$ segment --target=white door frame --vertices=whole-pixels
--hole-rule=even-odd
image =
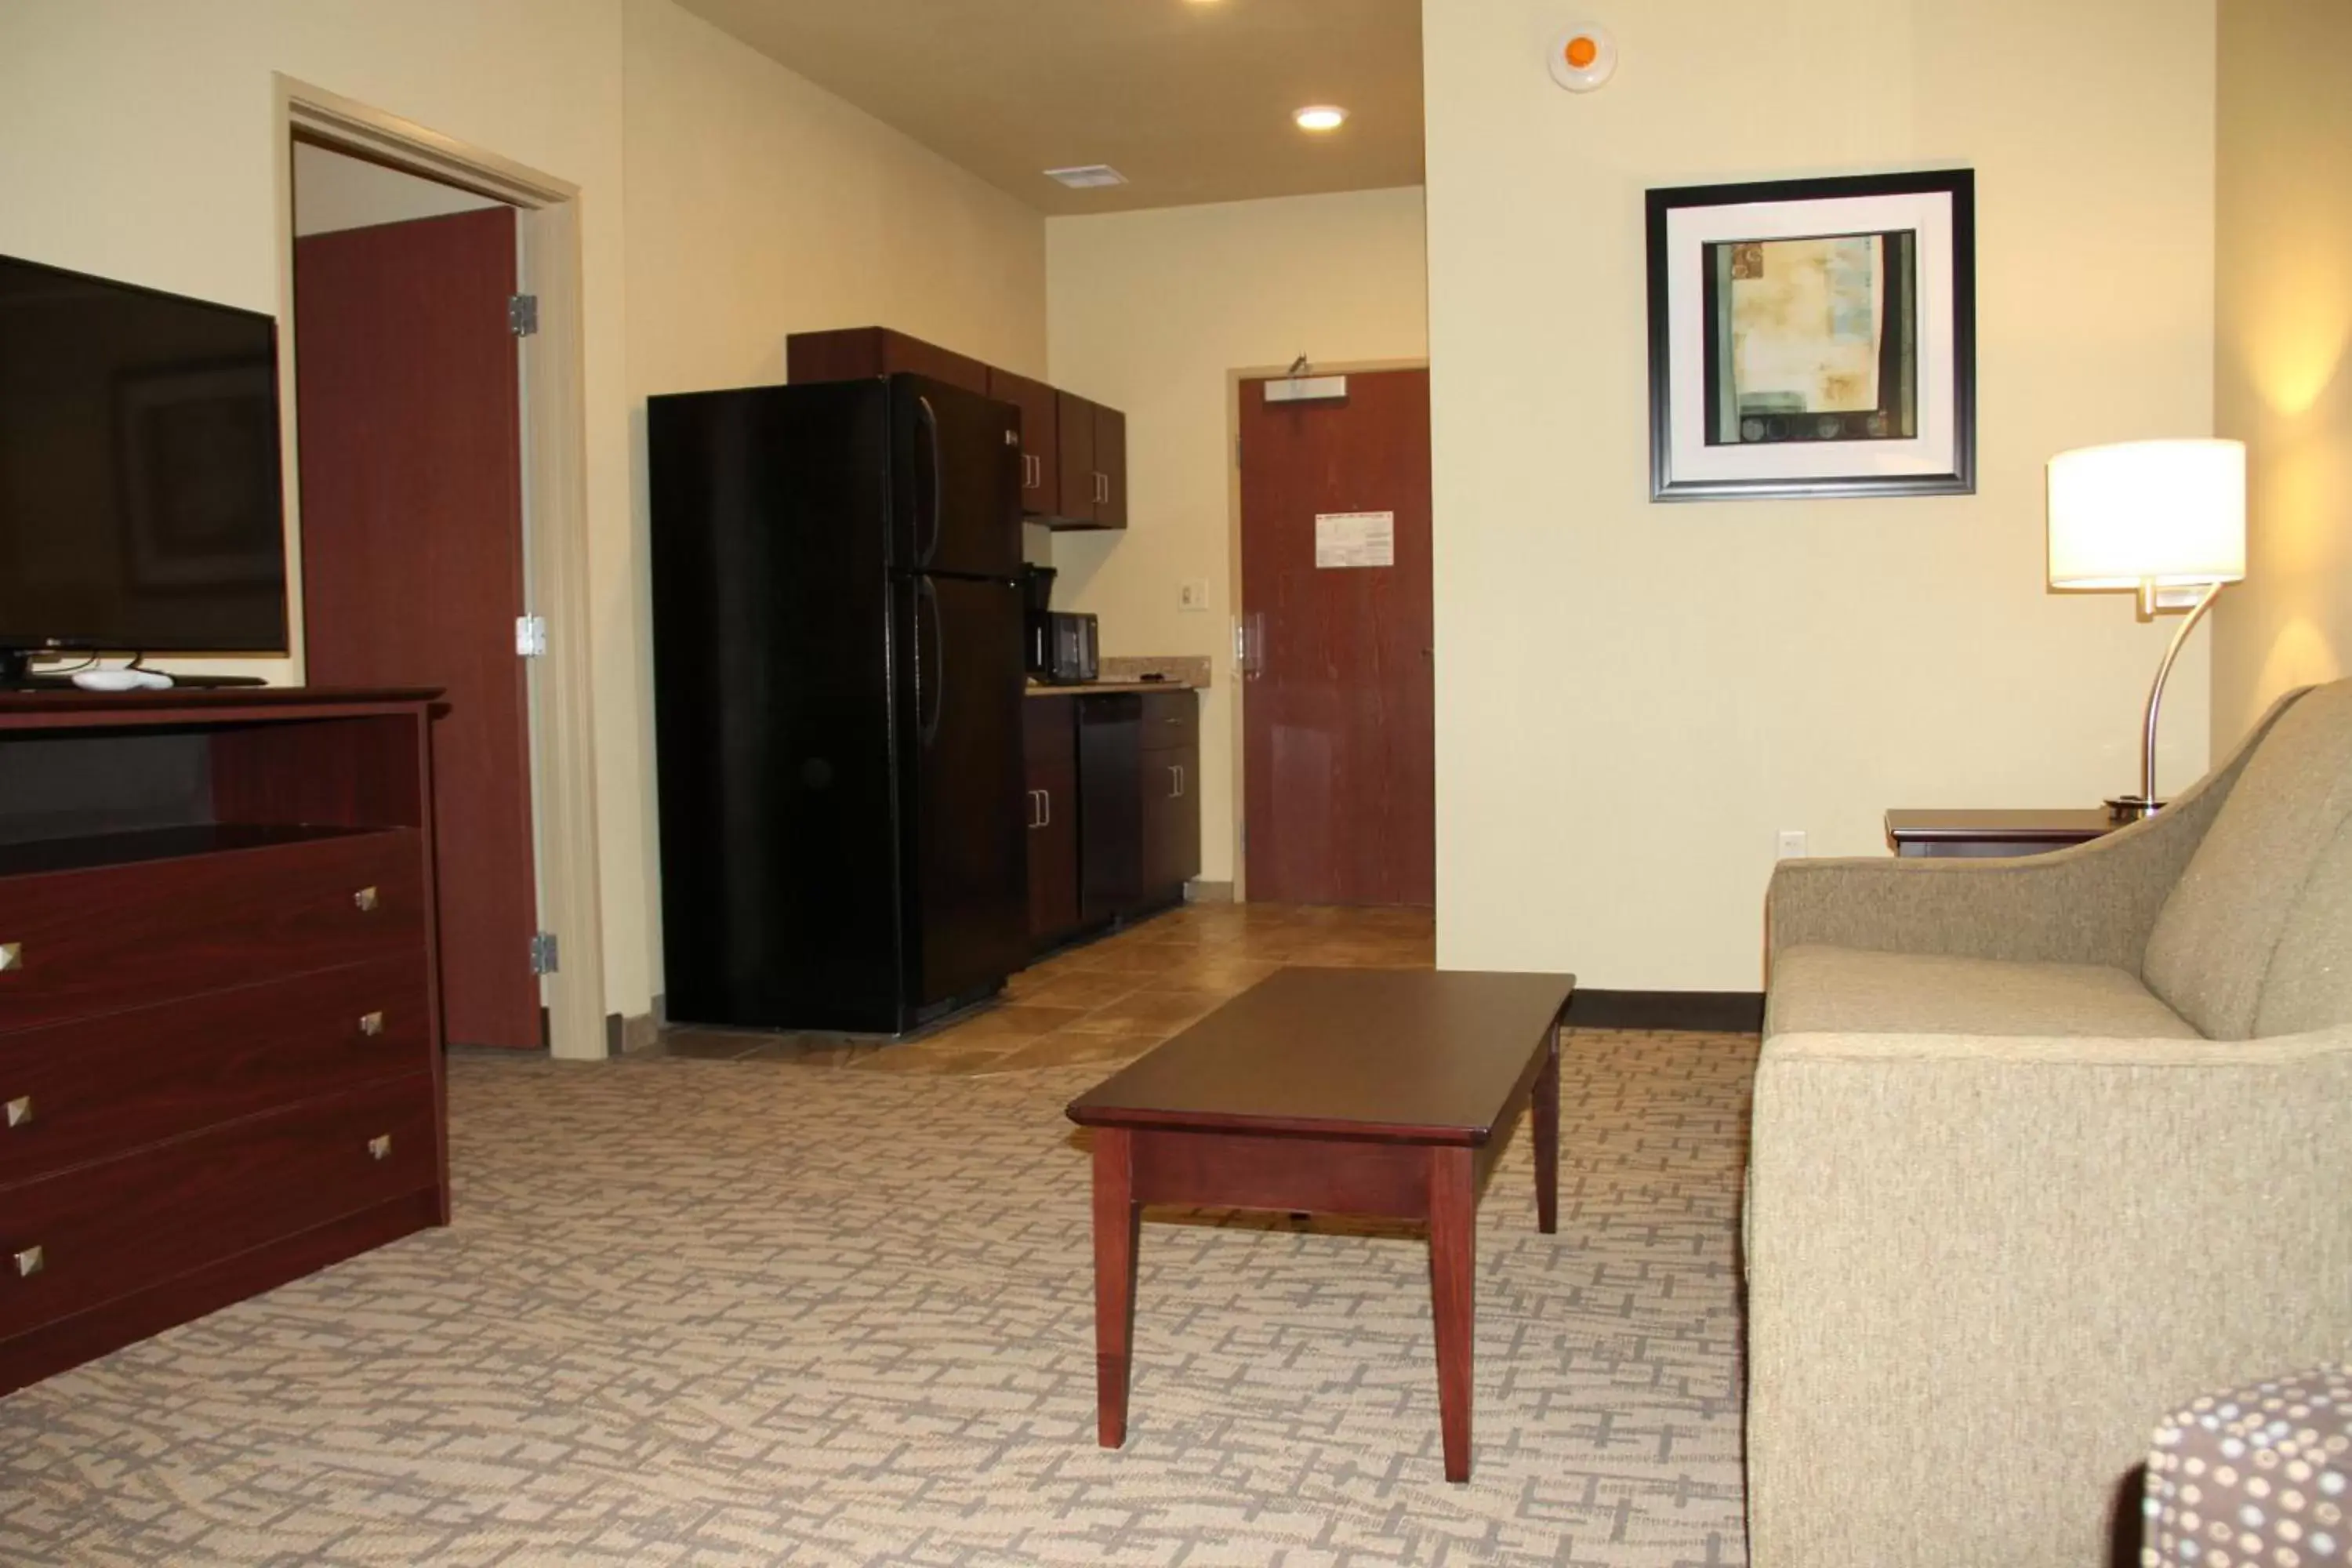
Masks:
[[[545,983],[553,1057],[600,1060],[607,1056],[597,839],[585,489],[585,420],[582,355],[582,261],[577,186],[333,93],[278,73],[275,135],[280,285],[279,374],[288,540],[291,648],[298,673],[302,669],[299,453],[295,385],[292,145],[297,135],[517,206],[522,289],[539,298],[539,331],[522,340],[524,536],[529,607],[548,622],[548,653],[533,662],[531,750],[537,814],[536,855],[542,924],[561,936],[561,966]]]

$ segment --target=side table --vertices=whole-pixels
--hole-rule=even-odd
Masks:
[[[1898,857],[2000,858],[2038,854],[2095,839],[2124,825],[2112,820],[2105,807],[2042,810],[2015,809],[1889,810],[1885,816],[1886,836]]]

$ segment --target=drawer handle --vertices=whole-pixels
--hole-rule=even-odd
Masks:
[[[13,1259],[16,1270],[20,1279],[30,1278],[44,1271],[46,1267],[45,1252],[41,1246],[37,1245],[16,1251]]]
[[[378,889],[373,885],[358,889],[352,896],[354,906],[362,912],[373,911],[379,907],[380,900]]]
[[[384,1026],[384,1014],[380,1011],[373,1011],[361,1016],[358,1022],[359,1033],[364,1037],[373,1037],[382,1036]]]
[[[0,971],[18,970],[22,967],[22,944],[18,942],[0,943]]]
[[[366,1146],[370,1158],[381,1162],[390,1157],[393,1146],[392,1137],[388,1134],[381,1134],[370,1139]]]
[[[34,1121],[34,1101],[30,1096],[20,1096],[7,1100],[5,1107],[5,1125],[11,1129],[26,1126]]]

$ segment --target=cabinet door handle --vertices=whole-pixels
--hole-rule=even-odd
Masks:
[[[1042,790],[1038,792],[1043,816],[1039,826],[1050,826],[1052,821],[1050,791]]]
[[[42,1246],[35,1245],[16,1252],[13,1260],[16,1271],[20,1279],[26,1279],[43,1272],[46,1267],[45,1250]]]
[[[390,1134],[382,1134],[370,1139],[365,1147],[371,1158],[379,1162],[388,1159],[392,1152],[393,1140]]]
[[[363,1037],[381,1037],[384,1028],[384,1014],[380,1011],[372,1011],[361,1016],[358,1021],[359,1033]]]
[[[19,1096],[6,1101],[5,1109],[5,1123],[7,1128],[13,1129],[30,1124],[35,1119],[34,1101],[31,1096]]]
[[[1188,770],[1184,765],[1179,764],[1177,769],[1180,797],[1188,794],[1189,788]]]
[[[373,885],[357,889],[352,896],[353,906],[362,912],[373,912],[380,907],[380,897],[378,889]]]
[[[0,943],[0,971],[9,971],[21,969],[23,961],[22,943],[14,942]]]

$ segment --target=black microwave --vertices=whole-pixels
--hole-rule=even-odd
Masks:
[[[1028,673],[1043,681],[1055,684],[1092,682],[1098,678],[1098,650],[1097,619],[1095,615],[1034,610],[1027,613],[1026,667]]]

